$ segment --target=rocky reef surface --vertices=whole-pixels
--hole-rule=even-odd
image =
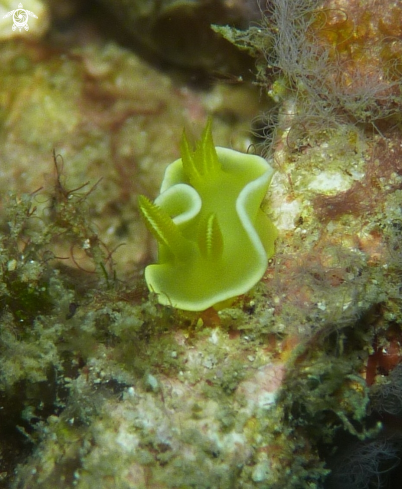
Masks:
[[[376,479],[387,488],[400,475],[402,396],[401,352],[402,196],[401,71],[402,61],[401,2],[371,2],[368,9],[356,1],[274,0],[266,3],[221,1],[223,16],[213,17],[206,2],[144,2],[159,9],[148,21],[149,31],[165,24],[173,13],[178,29],[199,9],[214,26],[213,47],[200,46],[200,63],[160,55],[164,31],[137,46],[97,3],[84,7],[79,2],[26,0],[23,8],[36,14],[28,31],[13,31],[11,16],[0,24],[0,191],[0,294],[2,305],[0,333],[0,487],[19,489],[107,488],[128,489],[212,488],[275,489],[324,488],[369,488]],[[208,116],[212,115],[215,144],[265,155],[276,171],[263,207],[279,231],[276,251],[262,280],[251,291],[220,311],[186,312],[160,305],[141,277],[144,266],[154,260],[155,248],[139,216],[137,194],[156,196],[166,166],[177,158],[183,127],[194,141],[198,138]],[[130,2],[113,2],[120,15]],[[16,6],[3,1],[4,15]],[[144,20],[155,11],[133,13]]]

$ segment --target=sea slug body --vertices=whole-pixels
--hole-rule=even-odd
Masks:
[[[274,254],[274,244],[277,234],[276,228],[260,208],[274,171],[262,157],[242,153],[229,149],[214,146],[211,131],[211,121],[209,121],[195,150],[191,150],[185,134],[181,146],[181,157],[167,167],[159,196],[153,203],[144,196],[139,196],[139,206],[146,224],[159,243],[158,263],[146,266],[145,277],[149,289],[157,294],[160,303],[185,310],[200,311],[247,292],[261,279],[267,267],[268,259]]]

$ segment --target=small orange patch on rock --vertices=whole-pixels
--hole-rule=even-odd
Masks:
[[[379,232],[373,231],[373,232],[358,238],[359,244],[359,249],[365,253],[368,257],[368,263],[373,264],[381,262],[383,257],[385,256],[385,250],[384,246],[383,237]]]

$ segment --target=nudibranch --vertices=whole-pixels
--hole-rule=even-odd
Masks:
[[[267,267],[268,259],[274,254],[274,242],[277,236],[276,228],[260,207],[266,194],[273,172],[271,167],[262,157],[242,153],[229,149],[214,146],[211,129],[211,120],[209,120],[201,138],[193,152],[184,133],[181,145],[181,158],[170,164],[166,170],[159,195],[153,203],[144,196],[139,196],[139,208],[147,226],[158,242],[158,263],[146,266],[145,277],[149,290],[157,294],[159,303],[184,310],[201,311],[247,292],[261,279]]]

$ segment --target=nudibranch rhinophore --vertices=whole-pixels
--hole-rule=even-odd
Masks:
[[[149,289],[157,294],[160,303],[185,310],[200,311],[247,292],[261,279],[267,267],[269,257],[274,254],[274,242],[277,236],[276,228],[260,207],[269,186],[274,169],[261,157],[242,153],[229,149],[214,146],[211,129],[211,120],[209,120],[201,138],[193,152],[184,133],[181,145],[181,157],[167,167],[161,187],[161,192],[154,203],[143,196],[139,196],[139,208],[147,226],[158,242],[158,263],[147,266],[145,270],[145,278]]]

